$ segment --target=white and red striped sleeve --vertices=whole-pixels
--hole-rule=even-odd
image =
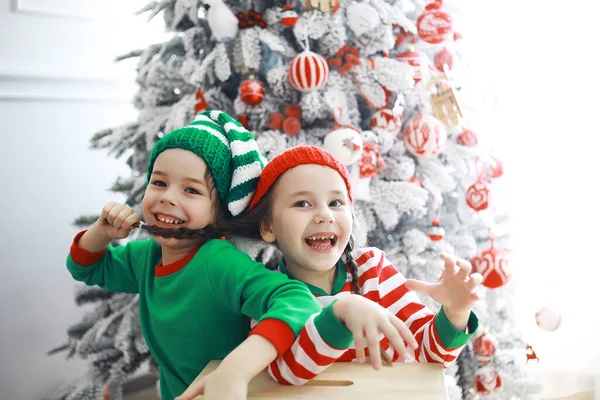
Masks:
[[[314,315],[310,318],[289,350],[281,357],[272,362],[268,367],[268,371],[272,378],[281,384],[292,385],[302,385],[313,378],[332,364],[346,352],[353,341],[352,333],[337,319],[333,312],[331,303],[320,313]]]
[[[382,306],[405,322],[415,337],[419,346],[414,352],[413,356],[416,362],[442,362],[445,366],[455,360],[476,330],[478,325],[477,319],[472,312],[468,327],[468,334],[455,329],[448,320],[442,310],[436,315],[422,303],[415,292],[408,289],[405,284],[407,279],[386,259],[384,252],[376,248],[362,249],[362,254],[356,256],[359,267],[359,283],[364,285],[361,290],[364,296],[377,300]],[[393,362],[398,360],[399,356],[394,350],[392,358]],[[373,288],[377,285],[377,291]]]

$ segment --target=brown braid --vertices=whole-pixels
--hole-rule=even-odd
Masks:
[[[198,229],[180,228],[176,229],[162,228],[155,225],[141,224],[140,228],[146,230],[150,234],[156,236],[161,236],[166,238],[185,239],[197,239],[204,240],[221,237],[225,235],[225,231],[212,226],[207,226],[203,229]]]
[[[361,295],[358,280],[358,268],[353,256],[352,257],[352,252],[354,249],[354,237],[351,236],[349,241],[344,251],[344,255],[346,259],[346,264],[351,272],[353,292],[358,295]],[[383,348],[380,348],[380,352],[383,363],[388,366],[393,366],[390,358]]]

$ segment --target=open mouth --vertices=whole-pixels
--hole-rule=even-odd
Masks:
[[[169,215],[158,213],[154,214],[154,216],[156,219],[164,224],[176,226],[174,225],[180,225],[184,223],[185,223],[185,221]]]
[[[327,235],[323,236],[311,236],[304,239],[307,245],[308,245],[312,248],[319,250],[325,250],[333,248],[337,242],[338,239],[336,235]]]

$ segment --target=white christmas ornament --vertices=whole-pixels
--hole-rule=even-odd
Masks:
[[[560,314],[558,311],[547,308],[541,308],[535,315],[536,322],[538,326],[544,330],[549,331],[555,331],[560,326],[561,318]]]
[[[238,19],[222,0],[204,0],[204,4],[207,9],[206,18],[210,28],[217,41],[222,42],[227,42],[234,39],[238,31]]]
[[[328,151],[338,159],[343,165],[350,165],[355,163],[361,158],[363,147],[363,141],[358,131],[354,129],[346,127],[342,127],[331,132],[324,138],[323,148]]]
[[[355,35],[359,36],[378,26],[381,22],[377,11],[371,5],[364,3],[352,3],[346,10],[346,23],[355,34]]]
[[[405,126],[403,131],[404,141],[407,150],[416,157],[423,158],[431,157],[439,153],[442,147],[446,143],[447,137],[447,132],[444,124],[431,115],[419,112],[408,121]]]
[[[400,133],[402,125],[402,113],[396,113],[392,110],[384,108],[377,111],[373,114],[370,120],[370,126],[373,128],[382,128],[395,135]]]

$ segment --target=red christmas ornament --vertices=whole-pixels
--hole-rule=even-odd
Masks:
[[[443,239],[445,235],[445,231],[438,220],[433,220],[429,228],[428,233],[429,236],[432,241],[439,241]]]
[[[469,187],[466,193],[466,199],[467,203],[470,207],[476,211],[481,211],[487,209],[489,205],[490,195],[490,188],[487,182],[480,179]]]
[[[238,116],[239,121],[242,125],[243,126],[247,129],[248,127],[248,116],[244,114],[240,115]]]
[[[504,251],[494,248],[493,241],[491,247],[478,254],[471,262],[476,271],[483,275],[483,285],[488,288],[493,289],[503,286],[510,278],[510,274],[508,271],[508,260],[506,259]]]
[[[292,104],[293,105],[288,105],[285,109],[285,114],[288,118],[289,117],[301,118],[302,112],[301,106]]]
[[[495,158],[490,156],[484,157],[479,157],[476,162],[477,171],[480,177],[488,182],[500,177],[503,175],[503,165],[499,160]]]
[[[496,338],[492,335],[486,332],[474,338],[473,343],[473,349],[476,356],[484,365],[494,356],[498,347],[498,342]]]
[[[457,141],[460,145],[468,147],[474,147],[478,144],[478,140],[477,136],[474,132],[470,130],[464,129],[462,133],[458,136]]]
[[[371,128],[381,128],[385,129],[391,133],[396,134],[400,133],[402,124],[402,115],[396,115],[389,109],[380,109],[371,116],[370,123]]]
[[[260,81],[255,79],[249,79],[241,83],[239,90],[239,96],[243,102],[249,105],[254,106],[262,102],[264,98],[265,94],[265,88],[264,84]]]
[[[444,72],[444,64],[448,65],[448,70],[452,69],[454,61],[454,57],[452,53],[448,49],[444,48],[444,49],[437,53],[434,58],[434,65],[440,72]]]
[[[400,61],[402,61],[407,63],[413,67],[413,78],[415,82],[419,82],[427,71],[428,67],[428,62],[427,58],[424,54],[414,51],[407,51],[402,53],[396,57]]]
[[[366,141],[363,144],[363,149],[361,157],[359,161],[359,175],[361,179],[368,178],[372,178],[377,176],[378,169],[385,169],[387,166],[384,161],[380,153],[377,143]]]
[[[204,92],[200,89],[199,88],[196,94],[196,98],[197,102],[196,101],[195,108],[196,114],[200,112],[208,109],[208,105],[203,93]]]
[[[284,115],[280,113],[274,113],[270,114],[267,120],[267,125],[270,129],[275,130],[279,130],[282,128],[284,119],[285,119]]]
[[[297,91],[307,92],[320,89],[327,83],[329,71],[329,67],[326,60],[320,55],[308,50],[307,49],[293,58],[290,65],[289,78],[292,85]]]
[[[414,176],[409,179],[409,182],[417,185],[421,187],[423,187],[423,184],[421,180],[415,176]]]
[[[426,9],[419,17],[416,24],[419,36],[427,43],[436,44],[443,42],[452,31],[452,17],[447,13],[440,10],[441,3],[431,3],[425,7]]]
[[[484,366],[479,369],[476,373],[474,379],[474,384],[476,392],[480,394],[489,394],[496,391],[500,390],[502,387],[502,380],[500,376],[496,370],[488,366]]]
[[[300,132],[301,128],[301,123],[299,119],[295,117],[287,117],[283,122],[283,131],[287,134],[291,136],[294,136]]]
[[[427,158],[437,155],[447,140],[447,132],[444,124],[434,117],[426,113],[419,112],[412,117],[404,126],[403,135],[404,143],[407,150],[416,157],[421,158]]]
[[[283,8],[283,10],[281,14],[281,20],[283,25],[287,27],[292,27],[296,24],[299,17],[297,13],[290,4],[286,4]]]

